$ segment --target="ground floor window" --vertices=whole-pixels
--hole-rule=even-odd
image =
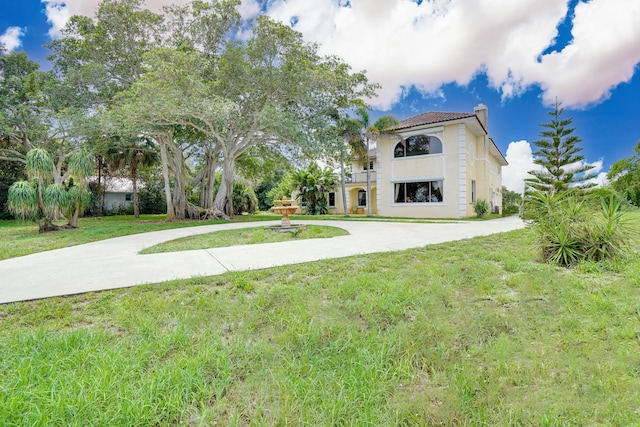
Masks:
[[[442,180],[436,181],[411,182],[403,183],[394,183],[394,199],[395,203],[423,203],[442,202],[443,200],[442,190],[443,184]]]
[[[366,191],[364,190],[359,190],[357,194],[357,199],[358,207],[366,207]]]
[[[476,202],[476,182],[475,180],[471,180],[471,202],[474,203]]]
[[[328,207],[333,208],[337,207],[336,206],[336,193],[334,192],[329,192],[328,195]]]

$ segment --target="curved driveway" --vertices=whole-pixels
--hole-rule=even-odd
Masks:
[[[523,223],[518,217],[506,217],[494,220],[429,223],[366,221],[296,221],[296,224],[310,224],[340,227],[348,231],[349,235],[325,239],[303,240],[166,253],[143,255],[137,253],[144,248],[172,239],[220,230],[274,225],[280,222],[238,223],[198,226],[131,235],[0,261],[0,303],[4,303],[104,290],[192,277],[216,275],[231,271],[258,269],[330,258],[339,258],[354,255],[407,249],[523,228]]]

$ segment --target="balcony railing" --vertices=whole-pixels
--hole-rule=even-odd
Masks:
[[[352,173],[350,178],[348,175],[346,178],[346,182],[349,183],[366,183],[367,179],[367,173],[365,172],[359,172],[357,173]],[[371,170],[370,173],[370,178],[371,182],[375,182],[376,180],[376,174],[375,170]]]

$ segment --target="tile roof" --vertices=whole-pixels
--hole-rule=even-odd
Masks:
[[[399,125],[391,130],[399,130],[418,126],[462,119],[475,117],[474,113],[439,112],[438,112],[427,112],[402,120]]]

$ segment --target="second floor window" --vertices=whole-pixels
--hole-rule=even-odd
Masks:
[[[409,137],[405,140],[398,143],[394,149],[394,158],[434,154],[441,154],[443,149],[441,140],[435,136],[419,135]]]

